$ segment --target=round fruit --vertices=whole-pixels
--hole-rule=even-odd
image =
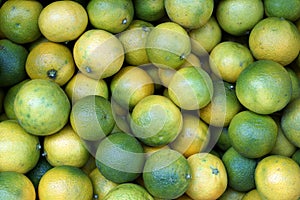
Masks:
[[[104,30],[97,29],[93,29],[85,32],[77,39],[74,45],[73,51],[73,55],[74,59],[76,65],[83,74],[91,78],[96,79],[106,78],[111,76],[118,72],[123,65],[124,57],[124,50],[121,42],[112,34]]]
[[[151,21],[156,21],[162,18],[166,15],[164,4],[164,0],[151,0],[153,1],[145,0],[133,0],[134,8],[134,15],[138,18],[142,20],[148,21],[153,22]]]
[[[95,141],[100,140],[110,133],[113,129],[115,125],[115,121],[113,115],[110,102],[103,97],[95,95],[89,95],[78,100],[73,106],[71,110],[70,117],[70,123],[75,132],[83,139],[86,140]]]
[[[272,155],[264,158],[259,162],[256,168],[255,173],[255,177],[256,187],[259,194],[263,199],[273,199],[282,200],[286,199],[295,200],[299,199],[300,195],[299,184],[300,186],[300,167],[295,161],[288,157],[277,155]]]
[[[55,42],[66,42],[77,39],[85,30],[88,24],[88,16],[86,11],[83,6],[75,1],[56,1],[48,4],[41,12],[39,16],[38,21],[39,28],[42,34],[49,40]]]
[[[270,114],[280,110],[284,108],[289,102],[291,98],[292,92],[292,83],[289,74],[285,68],[280,64],[270,60],[259,60],[252,63],[242,71],[238,78],[236,82],[236,94],[241,104],[250,110],[257,113],[262,114]]]
[[[279,17],[284,18],[291,21],[295,21],[300,18],[300,1],[298,0],[264,0],[264,4],[265,12],[266,16],[271,17]]]
[[[240,112],[234,116],[229,125],[228,132],[231,144],[235,150],[243,156],[249,158],[257,158],[261,157],[270,153],[274,146],[276,142],[277,137],[278,127],[276,123],[270,116],[266,115],[260,115],[255,113],[248,110]]]
[[[153,196],[157,198],[161,198],[174,199],[184,194],[188,187],[191,180],[191,174],[190,167],[185,157],[178,152],[174,150],[168,149],[162,149],[150,155],[146,161],[143,172],[143,178],[145,187]]]
[[[46,172],[40,181],[38,188],[38,195],[39,199],[43,200],[64,199],[70,199],[83,200],[92,199],[93,195],[93,187],[90,178],[80,169],[76,167],[70,166],[64,165],[66,166],[60,166],[54,167]]]
[[[7,39],[4,39],[0,40],[0,72],[1,70],[0,77],[0,87],[12,86],[20,82],[26,78],[27,76],[25,69],[25,65],[28,54],[28,52],[26,48]]]
[[[17,94],[15,98],[14,104],[14,108],[17,119],[21,126],[27,131],[32,134],[37,135],[43,136],[52,134],[58,131],[63,128],[68,121],[71,106],[69,100],[67,96],[59,85],[52,81],[43,79],[35,79],[29,81],[22,86]]]
[[[123,183],[135,180],[142,172],[144,163],[144,159],[143,148],[137,139],[130,135],[126,133],[122,132],[118,132],[110,135],[101,141],[97,149],[96,156],[96,164],[99,170],[103,176],[112,181],[116,183]]]
[[[32,169],[37,163],[39,159],[40,154],[39,143],[39,138],[26,132],[18,123],[17,121],[13,120],[6,120],[1,122],[0,123],[0,155],[1,153],[0,162],[0,171],[13,171],[21,173],[25,173]]]
[[[182,128],[183,122],[181,112],[175,104],[171,100],[166,97],[158,95],[149,95],[138,102],[132,111],[131,116],[130,122],[130,126],[134,135],[140,140],[147,145],[152,146],[162,146],[174,141],[180,132]]]

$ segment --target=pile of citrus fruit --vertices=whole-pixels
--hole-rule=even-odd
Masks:
[[[83,0],[59,1],[17,0],[0,0],[0,200],[59,200],[129,200],[177,199],[182,200],[228,200],[237,199],[300,200],[300,0]]]

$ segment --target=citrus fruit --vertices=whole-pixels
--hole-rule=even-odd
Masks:
[[[133,20],[127,29],[119,34],[118,38],[121,42],[124,48],[125,54],[125,60],[128,65],[132,65],[137,66],[149,63],[149,61],[146,50],[146,44],[147,38],[149,34],[153,27],[154,26],[150,23],[145,21],[139,20]]]
[[[214,5],[214,1],[212,0],[204,0],[200,1],[194,0],[185,1],[175,0],[165,0],[164,3],[165,9],[168,16],[171,20],[177,23],[186,28],[191,29],[195,29],[200,27],[207,23],[211,16],[213,12]]]
[[[0,72],[1,70],[0,77],[0,87],[12,86],[23,80],[27,77],[25,69],[25,64],[28,54],[28,52],[24,46],[15,43],[10,40],[6,39],[1,39],[0,42]]]
[[[0,174],[0,195],[1,199],[18,199],[35,200],[36,198],[36,193],[33,185],[31,181],[24,174],[16,172],[10,171],[1,171]]]
[[[13,120],[7,120],[0,122],[0,154],[1,154],[0,161],[0,171],[13,171],[21,173],[26,173],[34,167],[38,161],[40,155],[39,142],[39,138],[26,132],[18,123],[17,121]]]
[[[45,137],[43,142],[44,152],[46,155],[47,161],[53,166],[68,165],[77,167],[81,167],[87,162],[89,157],[89,153],[84,144],[78,135],[77,135],[68,123],[65,127],[58,132],[54,134],[46,136]]]
[[[123,64],[124,58],[124,50],[121,42],[112,34],[104,30],[96,29],[90,29],[82,34],[76,41],[74,45],[73,51],[73,55],[75,63],[79,70],[85,75],[91,78],[96,79],[106,78],[111,76],[116,73],[120,69]]]
[[[188,187],[191,179],[191,170],[186,158],[183,155],[176,151],[171,149],[162,149],[150,155],[146,161],[143,172],[143,178],[145,186],[149,193],[156,198],[170,199],[174,199],[184,194]]]
[[[181,131],[174,141],[173,142],[169,144],[172,149],[176,150],[181,153],[186,157],[188,157],[196,153],[203,151],[206,147],[209,141],[210,135],[210,133],[207,124],[205,123],[196,115],[185,113],[183,115],[183,126]]]
[[[255,185],[254,174],[257,163],[256,159],[252,159],[244,157],[237,152],[233,147],[230,147],[224,154],[222,157],[222,160],[225,166],[227,172],[228,178],[228,185],[232,188],[237,191],[246,192],[255,188]]]
[[[227,150],[232,146],[228,135],[228,127],[223,127],[217,141],[216,146],[220,149],[225,152]]]
[[[229,125],[228,130],[230,141],[234,149],[243,156],[249,158],[257,158],[261,157],[270,153],[274,146],[276,142],[277,137],[278,127],[276,123],[270,116],[266,115],[261,115],[248,110],[240,112],[234,116]]]
[[[208,104],[211,100],[213,93],[213,84],[211,79],[207,72],[201,68],[197,68],[192,66],[188,67],[185,67],[178,70],[177,71],[172,78],[168,86],[168,93],[171,100],[178,106],[183,109],[188,110],[196,110],[202,108]]]
[[[276,119],[275,117],[275,122],[277,123],[278,129],[277,137],[276,142],[272,150],[269,154],[280,155],[284,156],[291,157],[292,155],[296,150],[296,148],[294,144],[288,140],[286,136],[284,134],[280,123],[280,119]]]
[[[228,126],[231,120],[242,108],[242,107],[236,96],[234,85],[230,83],[219,80],[220,81],[214,81],[214,85],[213,94],[212,98],[208,105],[207,105],[199,110],[199,115],[202,120],[210,125],[219,127]]]
[[[127,199],[136,200],[141,200],[139,199],[148,200],[154,200],[152,196],[150,195],[146,189],[139,185],[134,183],[125,183],[121,184],[112,189],[103,199],[104,200],[116,200],[114,199],[123,200],[129,200]]]
[[[38,24],[38,18],[43,8],[42,4],[38,1],[5,1],[1,7],[0,12],[1,25],[0,26],[1,32],[9,39],[14,42],[21,44],[32,42],[39,38],[41,35]]]
[[[288,72],[289,73],[292,85],[292,90],[291,101],[299,97],[300,97],[300,79],[297,75],[296,71],[289,67],[286,67],[286,69]]]
[[[236,95],[241,104],[250,110],[260,114],[270,114],[280,110],[284,108],[289,102],[291,98],[292,92],[292,85],[291,80],[289,74],[285,68],[280,64],[270,60],[259,60],[252,63],[242,71],[238,78],[236,82]]]
[[[249,49],[245,46],[239,43],[231,41],[226,41],[218,44],[213,48],[210,54],[210,58],[209,63],[210,63],[210,67],[213,73],[225,81],[233,83],[236,82],[237,79],[241,72],[250,64],[254,61],[253,57]]]
[[[264,14],[264,6],[262,0],[251,0],[253,1],[245,0],[229,0],[225,1],[220,1],[216,8],[216,17],[219,24],[222,29],[231,35],[238,36],[246,34],[263,18]]]
[[[42,177],[39,184],[38,189],[38,195],[39,199],[43,200],[47,200],[64,199],[74,199],[83,200],[92,199],[93,193],[93,189],[91,181],[89,177],[80,169],[76,167],[72,166],[62,165],[64,166],[58,166],[54,167],[46,172]]]
[[[38,21],[39,28],[42,34],[49,40],[55,42],[66,42],[77,39],[85,30],[88,24],[88,16],[86,11],[84,7],[80,4],[74,1],[57,1],[49,3],[46,7],[45,6],[42,10],[39,16]]]
[[[101,141],[97,149],[96,156],[96,164],[99,170],[103,176],[112,181],[116,183],[123,183],[132,181],[136,179],[142,172],[145,159],[144,160],[143,148],[138,140],[132,136],[126,133],[122,132],[118,132],[110,135]]]
[[[148,36],[146,44],[146,49],[149,61],[155,65],[159,67],[167,68],[171,68],[175,69],[182,65],[187,57],[191,51],[191,43],[187,32],[184,28],[177,24],[173,22],[165,22],[159,24],[152,29]],[[180,43],[177,42],[180,41]]]
[[[58,131],[63,128],[68,121],[69,117],[70,107],[70,103],[67,96],[59,85],[49,80],[41,79],[35,79],[29,81],[22,86],[19,90],[15,98],[14,104],[14,108],[15,114],[21,126],[28,132],[35,135],[43,135],[43,136],[52,134]]]
[[[31,79],[26,79],[22,81],[9,88],[6,93],[3,101],[3,105],[5,113],[9,119],[17,119],[15,114],[14,107],[14,102],[16,95],[21,87]]]
[[[82,139],[95,141],[103,138],[111,132],[114,127],[115,123],[112,112],[111,106],[109,101],[103,97],[95,95],[89,95],[78,100],[73,106],[71,110],[70,117],[70,123],[75,132],[79,135]]]
[[[191,39],[192,51],[194,53],[199,56],[211,52],[211,51],[217,44],[221,42],[222,36],[222,31],[219,25],[214,16],[211,16],[209,20],[202,26],[199,28],[190,30],[188,33]]]
[[[291,22],[282,18],[274,17],[267,17],[257,23],[253,28],[250,33],[249,38],[249,47],[253,55],[256,59],[263,60],[263,59],[272,60],[281,64],[285,66],[289,64],[298,56],[300,48],[300,33],[296,26]]]
[[[186,192],[187,195],[194,199],[217,199],[223,194],[226,189],[228,180],[226,170],[224,165],[221,159],[214,155],[209,153],[198,153],[194,154],[187,158],[189,165],[191,169],[191,181]]]
[[[160,95],[149,95],[138,102],[133,109],[131,114],[130,125],[132,131],[135,136],[141,141],[145,144],[151,146],[162,146],[174,141],[180,132],[182,128],[183,122],[181,113],[177,106],[168,98]]]
[[[133,4],[131,0],[117,0],[113,1],[107,0],[90,0],[86,8],[87,14],[88,12],[89,21],[94,28],[99,29],[105,30],[112,33],[119,33],[124,30],[129,26],[133,19],[134,13],[134,9]]]
[[[264,158],[259,162],[256,168],[255,173],[255,178],[256,188],[260,196],[264,199],[276,199],[280,200],[286,199],[295,200],[299,199],[300,195],[299,184],[300,186],[300,167],[295,161],[288,157],[277,155],[272,155]]]
[[[300,139],[299,137],[300,133],[300,129],[298,121],[299,121],[300,111],[300,98],[297,98],[288,104],[288,106],[284,108],[283,113],[281,119],[281,126],[284,134],[287,139],[298,148],[300,147]]]
[[[103,79],[96,80],[89,77],[80,72],[79,72],[74,75],[66,85],[65,87],[65,91],[70,100],[71,100],[72,104],[76,103],[78,100],[86,96],[92,95],[96,95],[104,97],[106,99],[108,99],[109,95],[109,91],[108,86],[105,80]]]
[[[151,22],[159,20],[164,17],[165,17],[166,14],[164,4],[164,0],[154,0],[150,1],[146,0],[133,0],[134,10],[134,14],[138,19],[147,21]]]
[[[247,193],[243,192],[240,192],[233,189],[229,187],[227,187],[227,188],[223,194],[217,199],[220,200],[242,200],[242,199],[245,195]]]
[[[26,61],[25,68],[28,75],[31,79],[47,79],[51,80],[55,82],[61,86],[65,84],[70,80],[73,75],[75,71],[75,64],[73,58],[72,53],[67,47],[62,44],[51,42],[42,42],[42,43],[34,47],[29,53]]]
[[[154,84],[152,79],[145,70],[138,67],[132,66],[127,66],[119,70],[113,77],[110,84],[110,89],[112,94],[111,96],[118,104],[122,106],[126,109],[131,109],[141,100],[147,96],[154,94]]]
[[[291,157],[293,160],[297,162],[300,167],[300,149],[297,149]]]
[[[118,184],[111,181],[105,178],[101,173],[97,167],[90,172],[89,176],[92,182],[93,188],[94,197],[96,194],[97,198],[98,199],[102,199],[107,195],[109,191],[116,187]]]
[[[300,18],[300,2],[297,0],[264,0],[264,7],[266,16],[271,17],[281,17],[291,21],[295,21]]]
[[[256,189],[252,189],[252,190],[247,192],[243,197],[242,200],[261,200],[261,198],[257,190]]]
[[[38,185],[42,176],[49,170],[54,167],[51,165],[50,164],[45,157],[46,156],[40,156],[40,157],[37,163],[34,167],[34,168],[30,170],[30,171],[25,174],[30,180],[33,184],[36,190],[37,188],[38,190]]]

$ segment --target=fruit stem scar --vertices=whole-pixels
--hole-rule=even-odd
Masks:
[[[186,177],[186,179],[191,179],[191,175],[189,174],[187,174]]]
[[[41,156],[46,157],[47,155],[46,151],[45,153],[44,151],[41,155]]]
[[[219,170],[216,168],[212,166],[209,167],[212,169],[212,174],[217,175],[219,174]]]
[[[94,199],[98,199],[98,195],[96,194],[92,195],[94,196]]]
[[[92,71],[90,67],[86,66],[85,69],[87,73],[91,73],[91,71]]]
[[[47,76],[52,79],[56,79],[57,75],[57,70],[53,69],[51,69],[47,71]]]
[[[36,149],[39,150],[42,148],[41,144],[39,143],[36,145]]]
[[[122,20],[122,24],[127,24],[128,21],[127,18],[125,18]]]
[[[182,60],[186,58],[185,54],[181,54],[180,56],[180,60]]]

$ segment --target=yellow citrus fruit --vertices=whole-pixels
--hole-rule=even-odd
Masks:
[[[197,68],[192,66],[188,67],[185,67],[178,70],[177,71],[172,78],[168,86],[168,93],[171,100],[178,106],[183,109],[188,110],[196,110],[205,107],[211,100],[213,93],[213,84],[211,79],[207,72],[201,68]]]
[[[15,43],[10,40],[6,39],[2,39],[1,41],[0,39],[0,72],[1,70],[0,77],[0,87],[5,87],[12,86],[26,79],[27,75],[25,69],[25,65],[28,54],[28,53],[27,49],[23,46]]]
[[[132,109],[139,101],[145,97],[154,94],[154,84],[151,78],[146,71],[138,67],[130,66],[126,66],[121,69],[112,79],[110,86],[110,89],[112,94],[112,98],[120,105],[128,109]]]
[[[255,176],[256,188],[260,196],[264,199],[271,199],[284,200],[282,199],[298,200],[300,196],[300,192],[299,188],[300,182],[300,168],[298,164],[293,160],[291,158],[279,155],[272,155],[264,158],[259,162],[256,168],[255,172]]]
[[[14,107],[14,102],[16,95],[21,87],[31,79],[25,79],[25,80],[9,88],[5,95],[3,102],[3,105],[5,113],[9,119],[17,119],[15,114]]]
[[[295,21],[300,18],[300,2],[297,0],[265,0],[264,3],[265,12],[266,16],[271,17],[281,17],[291,21]]]
[[[134,13],[134,9],[133,4],[131,0],[117,0],[113,1],[107,0],[90,0],[86,8],[91,25],[97,29],[100,29],[105,30],[112,33],[119,33],[123,31],[129,26],[133,19]]]
[[[9,39],[14,42],[21,44],[32,42],[39,38],[41,35],[38,25],[38,18],[43,8],[41,2],[37,1],[5,1],[1,7],[0,12],[1,25],[0,26],[1,32]]]
[[[249,158],[258,158],[266,155],[271,152],[276,142],[277,137],[278,127],[276,123],[270,116],[266,115],[262,115],[252,112],[248,110],[244,110],[235,115],[231,121],[228,128],[228,132],[231,144],[235,150],[243,156]]]
[[[257,190],[255,189],[253,189],[249,191],[243,196],[242,200],[262,200],[262,199],[259,194]]]
[[[255,188],[255,184],[254,175],[257,162],[255,159],[247,158],[238,153],[233,147],[231,147],[223,154],[222,159],[226,169],[228,178],[228,186],[229,186],[235,190],[238,191],[242,192],[246,192]]]
[[[136,200],[142,200],[140,199],[147,200],[154,200],[154,199],[149,193],[146,189],[139,185],[134,183],[125,183],[121,184],[112,189],[103,199],[104,200],[116,200],[114,199],[123,200],[129,200],[127,199]]]
[[[156,198],[169,199],[174,199],[180,196],[185,193],[190,183],[191,179],[191,170],[187,160],[183,155],[176,151],[171,149],[162,149],[150,155],[146,161],[143,172],[143,178],[145,187],[149,192],[152,195]]]
[[[134,10],[134,14],[138,19],[147,21],[151,22],[159,20],[162,18],[166,16],[166,14],[164,4],[164,0],[154,0],[150,1],[146,0],[133,0]]]
[[[78,100],[73,106],[71,110],[70,117],[70,123],[75,132],[79,135],[82,139],[87,140],[95,141],[103,138],[111,132],[115,125],[115,121],[113,117],[111,106],[109,101],[103,97],[95,95],[89,95]]]
[[[88,160],[89,156],[89,152],[80,138],[74,131],[68,123],[63,129],[56,133],[45,137],[43,142],[44,152],[46,155],[47,161],[53,166],[68,165],[78,167],[82,167]]]
[[[52,134],[58,131],[63,128],[69,119],[69,115],[71,107],[70,103],[67,96],[64,92],[62,88],[56,83],[52,81],[43,79],[35,79],[29,81],[22,86],[18,92],[15,98],[14,104],[14,108],[15,114],[21,126],[27,131],[32,134],[37,135],[43,136]]]
[[[98,168],[94,168],[89,175],[89,176],[91,180],[93,185],[93,189],[94,197],[97,196],[97,199],[103,199],[108,193],[108,192],[114,188],[120,184],[118,184],[113,182],[104,177],[101,173]]]
[[[137,66],[149,63],[149,61],[146,50],[146,45],[147,37],[153,27],[154,26],[150,23],[145,21],[139,20],[133,20],[127,29],[119,34],[118,38],[121,42],[124,48],[125,54],[125,60],[128,65],[132,65]]]
[[[184,113],[183,116],[183,127],[181,131],[174,141],[170,143],[170,147],[175,150],[176,150],[181,153],[186,157],[188,157],[196,153],[198,153],[204,150],[208,144],[210,137],[210,132],[206,123],[205,123],[196,115],[195,115]]]
[[[276,142],[272,150],[269,154],[280,155],[284,156],[291,157],[292,155],[296,150],[297,149],[295,145],[287,139],[287,138],[284,134],[280,123],[280,119],[276,119],[275,117],[275,122],[277,123],[278,129],[277,137]]]
[[[155,65],[159,67],[168,68],[173,68],[175,69],[182,65],[187,57],[191,51],[191,44],[190,39],[186,30],[182,27],[176,23],[172,22],[165,22],[159,24],[152,29],[148,36],[146,44],[148,59]],[[177,42],[180,41],[180,43]]]
[[[227,187],[227,188],[223,194],[217,199],[220,200],[242,200],[243,196],[244,198],[245,192],[240,192],[233,189],[229,187]]]
[[[76,41],[74,45],[73,51],[73,55],[76,65],[83,74],[91,78],[95,79],[99,79],[109,77],[115,74],[122,67],[124,59],[124,50],[121,42],[112,34],[104,30],[96,29],[91,29],[82,34]]]
[[[145,160],[143,152],[143,148],[139,141],[134,137],[126,133],[122,132],[118,132],[110,135],[101,141],[97,149],[96,156],[96,165],[103,176],[112,181],[116,183],[123,183],[132,181],[136,179],[142,173],[143,167]]]
[[[132,131],[135,136],[141,141],[145,144],[151,146],[162,146],[168,144],[173,141],[177,137],[181,130],[183,125],[182,115],[180,111],[176,105],[172,101],[166,97],[158,95],[150,95],[140,100],[133,109],[131,114],[130,125]]]
[[[31,79],[47,79],[51,80],[55,82],[61,86],[65,84],[70,80],[73,75],[75,71],[75,65],[72,54],[68,47],[67,47],[62,44],[51,42],[42,42],[42,43],[34,47],[29,53],[26,61],[25,68],[28,75]]]
[[[263,18],[264,14],[264,6],[262,0],[251,0],[253,1],[245,0],[229,0],[225,1],[220,1],[216,8],[216,17],[219,24],[223,30],[232,35],[238,36],[246,34]]]
[[[38,188],[38,195],[39,199],[44,200],[72,199],[83,200],[92,199],[93,195],[93,188],[92,183],[88,175],[87,175],[80,169],[76,167],[64,165],[65,166],[60,166],[54,167],[46,172],[40,181]]]
[[[49,3],[46,7],[44,7],[39,16],[38,21],[39,28],[42,34],[49,40],[55,42],[66,42],[77,39],[85,30],[88,24],[88,16],[86,11],[84,7],[80,4],[75,1],[57,1]]]
[[[236,96],[234,85],[230,83],[219,80],[220,81],[214,81],[214,86],[213,95],[211,100],[208,105],[207,105],[199,110],[199,115],[202,120],[207,123],[213,126],[219,127],[228,126],[231,120],[242,108],[242,107]]]
[[[86,96],[92,95],[96,95],[104,97],[106,99],[108,99],[109,95],[109,91],[108,86],[105,80],[103,79],[96,80],[89,77],[80,72],[79,72],[74,75],[66,85],[65,87],[65,91],[69,98],[72,102],[72,104],[76,103],[78,100]]]
[[[272,60],[281,64],[285,66],[289,64],[298,56],[300,48],[300,33],[296,26],[291,22],[282,18],[274,17],[268,17],[260,21],[259,21],[251,31],[249,37],[249,47],[254,57],[261,60],[263,59]]]
[[[202,26],[199,28],[190,30],[188,33],[191,39],[192,48],[192,52],[199,56],[211,52],[211,51],[217,44],[221,42],[222,36],[222,31],[219,25],[214,16],[211,16],[207,23],[206,23]]]
[[[25,173],[32,169],[37,163],[40,155],[40,151],[39,138],[26,132],[18,123],[17,121],[13,120],[7,120],[0,122],[0,154],[1,154],[0,161],[0,171],[13,171],[21,173]]]
[[[213,73],[225,81],[233,83],[236,82],[237,79],[241,72],[250,64],[254,61],[254,59],[249,49],[245,46],[237,42],[230,41],[226,41],[218,44],[213,48],[210,54],[210,60],[209,58],[210,67]]]
[[[186,192],[187,195],[194,199],[217,199],[223,194],[226,189],[228,180],[226,170],[224,165],[221,159],[214,155],[209,153],[197,153],[187,158],[189,165],[191,169],[191,181]]]
[[[10,171],[1,171],[0,174],[0,195],[1,199],[18,199],[35,200],[36,198],[36,194],[35,189],[32,183],[28,177],[21,173]]]
[[[188,1],[172,0],[165,0],[164,3],[166,12],[169,18],[173,21],[188,29],[195,29],[200,27],[207,23],[211,16],[212,16],[214,5],[214,1],[212,0],[205,0],[201,1],[193,0]]]
[[[288,104],[288,106],[284,108],[283,113],[281,119],[281,126],[284,134],[287,139],[293,144],[297,147],[300,148],[300,141],[299,134],[300,136],[299,126],[299,122],[298,124],[300,113],[300,98],[297,98]]]
[[[292,92],[292,85],[291,81],[290,76],[286,69],[280,64],[270,60],[259,60],[252,63],[242,71],[238,78],[236,82],[236,93],[237,97],[241,104],[250,110],[260,114],[270,114],[280,110],[284,108],[289,102],[291,98]]]

